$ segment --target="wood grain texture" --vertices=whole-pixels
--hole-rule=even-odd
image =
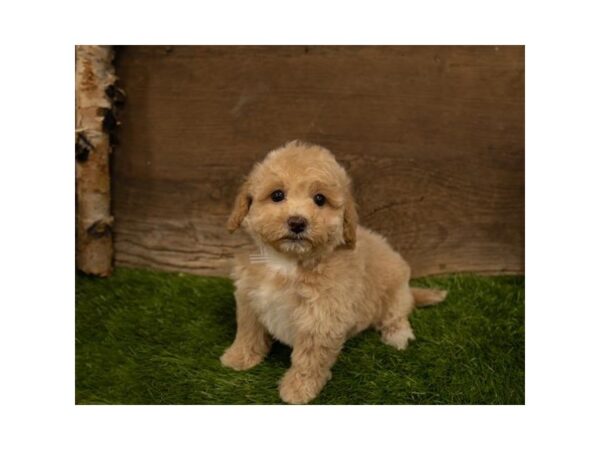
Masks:
[[[114,232],[116,264],[225,276],[234,250],[249,245],[249,239],[241,233],[230,235],[224,225],[242,176],[269,150],[297,137],[330,148],[352,176],[362,224],[384,234],[411,264],[415,276],[448,272],[517,273],[524,272],[524,47],[429,47],[166,47],[140,46],[118,48],[116,70],[128,95],[118,149],[113,156]]]

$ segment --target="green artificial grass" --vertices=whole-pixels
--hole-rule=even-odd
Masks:
[[[76,403],[81,404],[280,404],[276,384],[290,364],[290,348],[276,342],[270,354],[263,363],[247,372],[237,372],[220,366],[219,357],[235,336],[235,308],[232,283],[227,279],[119,268],[110,278],[100,279],[78,274],[76,278]],[[318,404],[524,404],[524,277],[505,276],[487,277],[457,275],[414,280],[413,285],[439,287],[450,290],[445,303],[415,311],[411,319],[417,339],[403,353],[383,344],[376,332],[370,330],[348,341],[333,369],[333,377],[313,403]]]

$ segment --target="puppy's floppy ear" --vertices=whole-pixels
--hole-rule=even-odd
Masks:
[[[233,209],[227,221],[227,228],[229,232],[233,232],[238,229],[248,212],[252,202],[252,198],[249,192],[249,182],[246,180],[242,185],[235,199]]]
[[[348,192],[345,202],[344,208],[343,225],[343,236],[346,248],[353,249],[356,243],[356,230],[358,223],[358,216],[354,200],[352,194]]]

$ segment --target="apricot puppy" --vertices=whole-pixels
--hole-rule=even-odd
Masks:
[[[235,283],[237,330],[234,342],[221,357],[222,364],[236,370],[247,370],[260,363],[269,352],[272,337],[292,347],[291,366],[279,383],[279,393],[284,402],[296,404],[308,403],[317,396],[331,376],[331,369],[346,339],[372,326],[381,331],[382,341],[402,351],[414,337],[408,317],[414,306],[438,303],[445,298],[445,291],[409,288],[410,268],[398,253],[393,250],[383,237],[358,225],[358,218],[351,192],[351,180],[329,151],[319,146],[293,141],[278,149],[271,151],[261,163],[257,163],[241,187],[228,222],[230,232],[243,227],[257,244],[255,253],[237,255],[232,275]]]

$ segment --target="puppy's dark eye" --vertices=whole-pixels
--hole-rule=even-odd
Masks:
[[[326,197],[323,195],[319,193],[315,195],[313,199],[316,205],[321,206],[323,206],[324,205],[326,201]]]
[[[279,202],[283,200],[284,200],[285,196],[284,192],[280,190],[277,190],[271,193],[271,198],[273,202]]]

